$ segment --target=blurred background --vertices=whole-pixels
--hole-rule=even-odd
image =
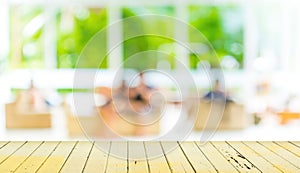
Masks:
[[[225,114],[221,121],[221,125],[211,140],[300,140],[300,81],[298,77],[300,73],[300,19],[299,2],[291,0],[262,1],[246,2],[241,0],[165,1],[152,0],[116,1],[98,1],[94,0],[62,1],[56,0],[43,2],[36,0],[0,0],[0,9],[0,140],[69,140],[86,139],[86,135],[108,138],[114,137],[104,126],[109,126],[120,135],[140,139],[159,136],[171,129],[180,115],[178,109],[184,110],[186,115],[195,117],[195,126],[187,139],[196,141],[207,131],[213,130],[205,126],[208,114],[205,110],[210,108],[204,96],[209,93],[219,92],[233,99],[225,107]],[[139,90],[138,85],[142,85],[144,80],[146,84],[165,94],[168,99],[163,117],[146,129],[133,127],[112,116],[117,112],[109,107],[110,96],[104,94],[116,89],[111,87],[114,79],[114,70],[133,55],[148,50],[168,52],[163,58],[154,58],[146,55],[136,64],[125,63],[121,66],[129,75],[138,74],[144,68],[167,68],[172,74],[178,71],[177,56],[188,69],[196,84],[196,90],[200,93],[199,97],[191,101],[192,105],[199,104],[199,113],[193,113],[192,106],[185,107],[185,101],[178,100],[176,87],[162,76],[153,72],[147,72],[140,78],[135,86],[129,86],[128,81],[124,82],[125,87],[133,89],[133,93],[152,93],[154,89]],[[115,28],[106,30],[105,35],[98,43],[98,51],[106,54],[104,61],[100,64],[91,55],[81,60],[80,69],[77,65],[81,52],[90,39],[99,31],[116,22],[135,16],[134,26],[120,22]],[[195,33],[187,29],[182,29],[182,25],[171,21],[166,23],[163,19],[145,20],[139,15],[153,14],[174,17],[194,27],[202,33],[213,47],[218,58],[210,58],[207,45],[194,41]],[[184,39],[196,52],[183,51],[177,48],[174,40],[156,37],[144,36],[122,41],[126,35],[142,31],[160,32],[178,39]],[[95,80],[96,86],[92,89],[83,85],[77,88],[73,86],[75,69],[83,73],[101,73],[100,77]],[[90,108],[74,111],[72,107],[72,93],[77,93],[82,99],[91,92],[96,94],[96,105],[90,104]],[[222,89],[216,88],[216,83],[207,77],[207,71],[213,71],[223,69],[224,79]],[[119,42],[123,42],[111,54],[107,53]],[[130,115],[137,122],[145,121],[136,115]],[[136,100],[140,101],[140,96],[132,96]],[[141,109],[147,106],[136,104]],[[155,119],[156,115],[148,115]]]

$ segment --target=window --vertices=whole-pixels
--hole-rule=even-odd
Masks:
[[[73,6],[64,8],[58,13],[57,18],[57,24],[58,22],[57,31],[58,36],[57,43],[57,53],[58,61],[57,68],[75,68],[78,59],[82,50],[89,40],[98,32],[102,29],[107,26],[107,14],[105,8],[88,8],[80,6]],[[102,40],[99,40],[97,45],[92,45],[97,47],[93,52],[89,52],[88,56],[84,56],[85,60],[80,64],[80,68],[84,67],[85,68],[107,68],[107,58],[100,64],[96,62],[97,58],[93,58],[98,55],[97,51],[106,52],[107,50],[106,38]]]
[[[134,68],[138,70],[141,70],[149,68],[156,68],[160,61],[168,62],[173,69],[174,67],[174,40],[167,38],[151,35],[145,35],[143,36],[137,37],[124,41],[123,49],[124,55],[123,59],[125,68]],[[168,24],[158,18],[160,17],[151,18],[153,20],[144,20],[144,18],[138,16],[148,14],[163,15],[174,16],[174,8],[169,6],[165,6],[161,7],[138,7],[122,8],[122,18],[125,19],[130,17],[135,16],[134,20],[130,20],[130,22],[125,22],[123,25],[123,39],[132,34],[132,32],[149,33],[161,33],[161,35],[168,35],[164,33],[174,33],[174,24],[171,20]],[[138,53],[151,50],[163,51],[164,53],[156,55],[152,53],[147,53],[141,55],[143,56],[139,58],[138,62],[134,61],[125,61],[134,56]]]
[[[112,9],[101,6],[96,6],[89,4],[74,4],[66,6],[62,5],[52,5],[51,20],[49,25],[49,18],[48,7],[41,5],[33,5],[24,3],[24,5],[10,5],[10,29],[11,43],[10,60],[11,68],[46,68],[49,61],[53,58],[54,64],[50,67],[65,68],[75,68],[81,52],[90,39],[98,32],[108,26],[109,14],[107,11]],[[215,49],[220,60],[233,59],[242,67],[243,63],[243,14],[241,7],[237,5],[228,5],[220,4],[218,5],[193,5],[187,6],[188,18],[188,23],[201,31]],[[118,63],[122,58],[124,68],[133,68],[140,70],[147,68],[155,68],[161,64],[166,65],[173,69],[176,67],[175,56],[180,56],[176,50],[176,45],[174,40],[169,38],[152,35],[144,35],[126,40],[120,46],[124,53],[120,54]],[[121,19],[127,19],[134,16],[134,21],[120,25],[121,37],[125,38],[135,32],[154,33],[158,32],[162,35],[166,35],[175,34],[176,28],[174,21],[166,22],[158,17],[151,20],[146,20],[141,15],[151,14],[175,17],[180,17],[176,10],[178,6],[172,4],[161,6],[124,6],[115,10],[122,10],[111,13],[118,14],[121,12]],[[114,64],[108,58],[118,58],[113,56],[105,58],[101,65],[97,62],[100,58],[94,58],[100,54],[104,55],[108,53],[108,42],[110,42],[107,32],[91,50],[84,58],[79,67],[82,68],[108,68],[108,66]],[[210,59],[205,49],[203,44],[195,42],[192,32],[189,31],[181,34],[189,35],[189,42],[192,46],[196,46],[200,51],[186,56],[188,63],[191,68],[197,68],[200,60],[206,60],[213,66],[219,64],[214,60]],[[165,53],[155,56],[148,54],[140,58],[138,62],[126,61],[138,53],[151,50]],[[55,40],[48,41],[49,37]],[[50,49],[48,45],[52,45]],[[234,17],[235,20],[230,20]]]
[[[43,37],[45,33],[43,31],[45,20],[42,12],[44,8],[37,6],[20,5],[16,5],[11,7],[10,13],[11,37],[11,51],[10,60],[11,68],[44,68],[43,53],[44,48],[43,45],[44,40]]]
[[[211,44],[215,50],[220,60],[221,60],[225,57],[227,60],[228,58],[235,59],[239,64],[242,68],[243,60],[243,15],[241,7],[237,6],[230,5],[208,6],[209,5],[197,6],[193,5],[189,7],[189,23],[200,31],[208,40]],[[189,32],[189,40],[193,45],[198,46],[201,51],[190,55],[190,68],[197,68],[199,61],[204,60],[210,62],[211,66],[218,66],[218,63],[216,59],[209,59],[210,56],[206,56],[211,52],[204,51],[209,49],[201,48],[201,46],[206,46],[199,43],[194,43],[193,39],[194,37],[192,32]]]

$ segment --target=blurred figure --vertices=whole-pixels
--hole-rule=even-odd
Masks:
[[[217,79],[214,84],[214,86],[212,90],[213,91],[208,92],[204,97],[204,99],[209,100],[223,100],[227,102],[231,102],[233,101],[226,92],[222,90],[220,85],[220,81]]]
[[[151,93],[154,89],[153,87],[149,86],[145,83],[144,77],[144,73],[142,72],[140,72],[139,75],[139,82],[138,86],[132,89],[129,95],[130,99],[132,99],[136,101],[139,101],[148,103],[150,99]]]
[[[107,87],[102,87],[103,86],[99,87],[96,87],[94,93],[95,91],[95,98],[96,106],[106,106],[110,104],[112,100],[112,89]]]
[[[119,97],[128,98],[129,87],[126,85],[126,80],[123,79],[121,83],[120,87],[115,90],[116,96]]]
[[[106,98],[105,104],[99,105],[97,107],[100,115],[106,124],[114,131],[120,134],[133,135],[145,135],[151,133],[157,133],[159,130],[159,126],[157,124],[145,127],[136,125],[137,124],[145,124],[148,122],[152,122],[156,119],[157,113],[161,111],[156,111],[156,107],[150,106],[150,98],[153,91],[153,88],[149,86],[145,83],[143,73],[139,73],[139,84],[135,87],[130,87],[126,85],[126,81],[123,80],[120,86],[116,88],[111,93],[111,89],[106,87],[100,87],[96,88],[95,92],[101,95]],[[128,121],[134,122],[134,124],[126,122]],[[144,116],[149,115],[151,116]]]
[[[19,107],[21,107],[21,110],[26,110],[35,112],[44,111],[47,109],[46,101],[44,97],[41,93],[39,89],[38,89],[34,86],[34,82],[31,78],[30,83],[30,85],[28,89],[24,91],[19,94],[16,101]]]

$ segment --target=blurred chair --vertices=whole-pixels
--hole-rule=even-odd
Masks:
[[[244,106],[233,102],[229,102],[223,103],[218,101],[213,101],[213,102],[206,100],[201,100],[199,104],[201,105],[199,105],[193,106],[192,114],[196,114],[197,118],[196,117],[195,127],[194,125],[195,130],[212,130],[216,129],[225,130],[238,129],[242,129],[250,125],[250,121],[246,113],[245,114]],[[221,113],[223,108],[224,103],[225,107],[223,114]],[[194,110],[197,108],[198,106],[198,110]],[[212,103],[213,105],[213,110],[212,107]]]

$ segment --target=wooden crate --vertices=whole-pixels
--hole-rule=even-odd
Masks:
[[[27,106],[23,106],[19,107],[16,103],[9,103],[5,105],[6,123],[6,128],[50,128],[51,126],[51,113],[48,111],[43,111],[45,112],[39,111],[35,111],[23,108]]]
[[[225,104],[224,114],[218,112],[222,112],[223,106],[224,103],[218,102],[213,102],[213,106],[214,110],[210,109],[212,108],[212,102],[204,100],[201,100],[199,104],[198,109],[197,116],[195,124],[195,130],[212,130],[217,128],[218,129],[226,130],[237,129],[242,129],[248,126],[249,126],[250,122],[249,118],[245,112],[244,107],[244,106],[233,102],[229,102]]]

